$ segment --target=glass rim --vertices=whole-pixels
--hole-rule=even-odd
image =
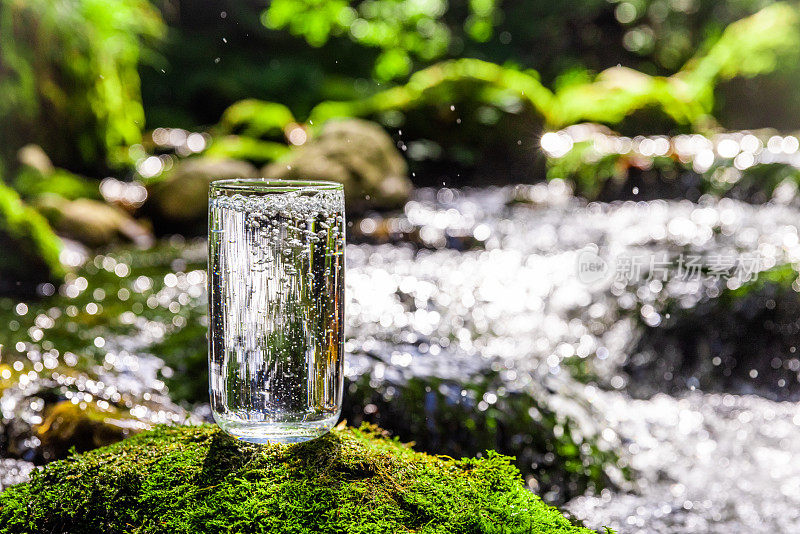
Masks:
[[[334,181],[316,180],[296,180],[253,178],[229,178],[210,181],[209,189],[210,193],[219,192],[264,193],[283,193],[305,191],[311,192],[318,191],[330,191],[343,190],[343,184]]]

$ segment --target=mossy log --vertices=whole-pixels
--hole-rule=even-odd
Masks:
[[[239,442],[209,425],[190,427],[161,427],[110,446],[49,464],[33,474],[31,482],[13,487],[0,495],[0,531],[11,533],[56,532],[156,532],[393,533],[590,533],[574,524],[523,487],[519,473],[506,457],[490,452],[483,458],[457,460],[423,454],[385,436],[377,427],[339,428],[319,439],[299,445],[254,446]]]

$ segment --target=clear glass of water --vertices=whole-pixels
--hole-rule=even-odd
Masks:
[[[283,181],[256,179],[232,179],[212,182],[209,194],[209,371],[211,406],[215,420],[222,429],[241,440],[257,443],[307,441],[330,431],[340,416],[343,384],[344,274],[344,200],[342,184],[319,181]]]

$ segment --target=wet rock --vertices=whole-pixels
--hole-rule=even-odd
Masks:
[[[67,274],[64,285],[45,287],[42,294],[49,297],[30,300],[0,297],[0,323],[8,326],[0,330],[2,361],[0,365],[0,456],[35,462],[46,462],[43,443],[59,427],[52,448],[59,455],[73,444],[87,448],[108,438],[120,438],[126,431],[129,420],[134,419],[146,425],[199,421],[170,400],[165,385],[157,376],[165,363],[146,351],[172,330],[178,330],[188,322],[185,303],[198,310],[205,308],[205,274],[198,267],[205,264],[205,243],[187,245],[177,238],[148,250],[126,250],[114,255],[96,255],[75,272]],[[44,437],[40,435],[53,412],[64,401],[91,412],[88,422],[78,420],[77,431],[71,431],[72,422],[64,426],[55,420]],[[104,422],[123,427],[122,433],[104,431],[98,435],[93,428],[101,415]],[[198,312],[191,317],[192,323],[202,323]],[[196,267],[187,273],[177,272],[189,265]]]
[[[59,258],[61,243],[43,217],[34,209],[23,202],[14,190],[0,182],[0,250],[6,251],[0,254],[0,294],[16,293],[20,294],[33,293],[37,285],[44,282],[54,281],[63,276],[65,272]]]
[[[117,242],[131,242],[139,246],[149,246],[154,241],[151,232],[120,208],[99,201],[83,198],[71,200],[55,195],[44,195],[37,200],[36,205],[59,234],[92,247],[101,247]]]
[[[267,165],[263,170],[264,177],[279,179],[318,179],[336,181],[344,184],[348,211],[358,212],[371,208],[387,208],[400,206],[408,197],[411,190],[411,183],[407,176],[407,165],[392,140],[379,125],[359,119],[328,121],[318,136],[299,148],[295,149],[287,160]]]
[[[40,453],[43,460],[48,461],[67,457],[71,449],[81,452],[115,443],[135,433],[149,428],[147,424],[136,420],[129,415],[124,415],[115,408],[100,409],[95,403],[85,403],[81,406],[70,401],[63,401],[47,409],[47,414],[42,424],[36,427],[35,432],[41,443]]]
[[[509,532],[548,532],[590,534],[589,530],[575,525],[524,488],[518,472],[509,463],[508,458],[492,453],[481,459],[456,459],[428,456],[388,438],[376,427],[338,428],[316,440],[296,445],[254,446],[237,441],[214,426],[158,428],[123,442],[46,466],[43,471],[34,473],[31,481],[0,494],[0,523],[8,533],[161,531],[191,533],[219,527],[228,532],[483,532],[495,529],[485,525],[500,525]]]
[[[184,160],[177,164],[164,180],[151,187],[145,209],[146,213],[154,218],[159,230],[164,230],[170,233],[187,228],[197,231],[204,230],[208,205],[208,190],[210,181],[227,178],[250,178],[257,177],[258,173],[255,167],[244,161],[199,157]]]

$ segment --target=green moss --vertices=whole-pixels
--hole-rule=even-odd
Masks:
[[[506,457],[490,452],[485,458],[456,460],[420,454],[394,440],[385,439],[376,427],[336,430],[322,438],[299,445],[254,446],[240,443],[212,426],[160,428],[101,449],[49,464],[43,471],[34,473],[31,482],[10,488],[0,496],[0,531],[12,533],[45,532],[169,532],[393,533],[410,532],[439,533],[578,533],[591,531],[576,526],[523,487],[518,473]]]
[[[22,202],[18,194],[0,181],[0,249],[7,251],[15,250],[14,254],[6,253],[0,254],[0,292],[23,292],[27,286],[44,281],[57,279],[65,274],[59,259],[61,243],[45,220],[36,210]],[[14,281],[19,281],[18,285],[8,285]]]

